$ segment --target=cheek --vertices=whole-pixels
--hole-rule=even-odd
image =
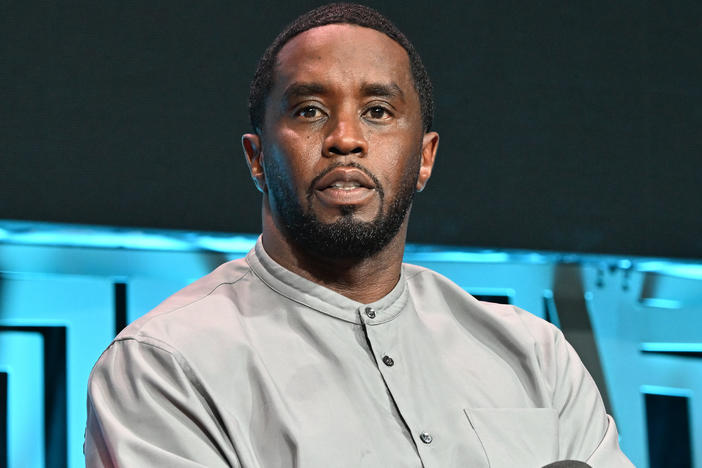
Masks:
[[[276,136],[278,142],[278,146],[295,158],[305,160],[316,159],[315,156],[321,154],[321,141],[319,136],[311,132],[298,132],[288,128],[281,128]]]
[[[314,175],[316,161],[320,159],[313,156],[315,154],[315,138],[311,135],[301,135],[289,130],[281,130],[275,136],[275,143],[268,147],[264,146],[264,152],[269,160],[279,168],[279,173],[287,179],[287,184],[293,187],[298,191],[305,191]]]
[[[378,160],[374,167],[377,167],[383,174],[377,173],[376,176],[380,177],[383,184],[389,187],[400,187],[407,178],[414,178],[418,174],[421,146],[422,145],[416,141],[416,137],[410,140],[405,133],[395,138],[385,138],[379,137],[375,143],[375,156]]]

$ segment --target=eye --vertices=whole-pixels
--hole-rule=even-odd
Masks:
[[[313,120],[317,120],[323,116],[322,110],[315,106],[309,106],[309,105],[301,108],[296,111],[295,114],[296,117],[301,117],[302,119]]]
[[[386,120],[392,117],[392,113],[386,108],[382,106],[372,106],[365,111],[364,114],[367,117],[374,120]]]

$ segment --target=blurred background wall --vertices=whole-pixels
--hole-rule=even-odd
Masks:
[[[702,3],[690,1],[502,2],[480,0],[468,2],[365,2],[389,16],[414,41],[434,82],[436,102],[435,128],[441,135],[438,164],[428,188],[417,197],[410,225],[408,260],[438,269],[470,292],[491,300],[514,303],[560,325],[583,357],[620,426],[623,447],[638,467],[702,466],[702,414],[697,396],[702,390],[702,228],[700,181],[702,177]],[[0,466],[81,466],[86,380],[90,368],[117,330],[171,293],[221,263],[244,253],[260,229],[260,198],[251,183],[239,147],[240,134],[249,130],[246,106],[249,79],[264,48],[292,17],[322,2],[18,2],[0,2],[0,220],[0,309]]]
[[[416,44],[434,81],[437,106],[435,128],[441,135],[438,164],[428,190],[417,198],[410,230],[410,241],[460,245],[693,257],[702,258],[702,226],[699,181],[702,170],[702,61],[700,57],[702,4],[694,1],[540,2],[478,0],[467,2],[369,2],[393,19]],[[259,198],[246,171],[238,139],[249,127],[246,107],[249,83],[260,54],[289,20],[319,2],[116,2],[28,2],[3,2],[0,6],[2,133],[1,216],[5,218],[232,232],[259,232]]]

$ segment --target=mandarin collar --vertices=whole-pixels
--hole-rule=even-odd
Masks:
[[[342,320],[358,324],[374,325],[390,321],[402,311],[408,300],[408,290],[404,268],[401,269],[401,276],[395,287],[385,296],[377,301],[366,304],[355,301],[340,294],[328,288],[306,279],[290,271],[277,263],[266,253],[262,243],[262,239],[260,235],[254,247],[247,255],[246,260],[254,274],[268,286],[279,294],[293,301],[315,310]]]

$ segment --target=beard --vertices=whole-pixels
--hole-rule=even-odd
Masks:
[[[280,227],[288,239],[303,250],[316,256],[335,259],[366,259],[378,253],[396,236],[409,211],[413,200],[419,169],[419,156],[416,163],[408,168],[396,196],[385,206],[385,194],[380,182],[369,170],[357,163],[335,164],[327,168],[312,181],[306,195],[304,207],[276,162],[270,159],[266,168],[269,193],[273,198],[278,209]],[[341,166],[358,168],[372,179],[380,199],[380,207],[373,221],[359,221],[355,216],[355,206],[340,206],[341,218],[331,223],[325,223],[319,220],[312,207],[315,182],[332,170]]]

